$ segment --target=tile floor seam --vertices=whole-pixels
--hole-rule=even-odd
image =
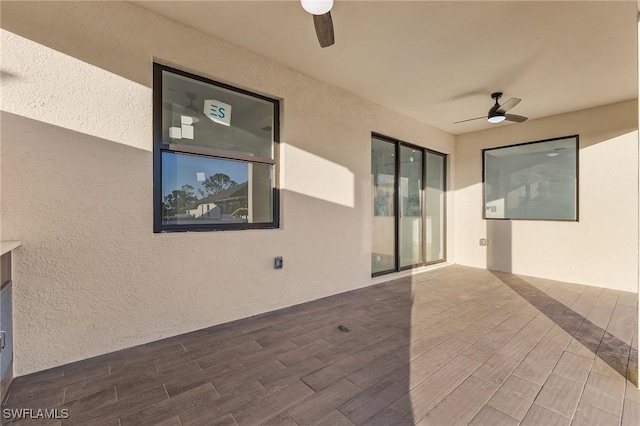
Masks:
[[[521,360],[519,360],[512,358],[507,355],[504,356],[506,356],[517,361],[518,361],[518,366],[517,364],[515,369],[514,369],[510,375],[512,375],[517,369],[526,359],[529,354],[535,350],[537,346],[544,338],[553,328],[553,326],[551,326],[537,341],[527,353]],[[532,383],[530,380],[520,377],[521,379],[526,380]],[[545,315],[541,312],[540,313],[541,315]],[[554,367],[555,369],[555,364]]]
[[[626,399],[626,385],[625,387],[625,397],[623,400],[623,404],[622,411],[620,417],[620,425],[622,426],[622,423],[624,419],[625,413],[628,408],[629,404],[625,403]]]
[[[525,306],[523,306],[516,311],[511,314],[506,318],[490,330],[492,330],[492,331],[514,316],[516,315],[529,306],[532,306],[530,302],[523,298],[527,303]],[[491,312],[487,315],[491,315],[492,314]],[[519,330],[523,328],[523,327],[519,329]]]
[[[534,403],[531,406],[536,405],[544,409],[560,416],[564,418],[569,420],[569,425],[573,424],[572,423],[575,412],[576,411],[577,411],[577,407],[576,405],[576,409],[575,411],[574,409],[574,414],[573,413],[571,418],[570,418],[565,415],[562,414],[553,409],[545,407],[541,405],[536,403],[534,399]]]
[[[297,380],[300,382],[310,389],[314,392],[314,394],[319,392],[314,389],[302,379],[302,377]],[[258,382],[265,390],[266,390],[260,381],[259,379]],[[350,382],[355,385],[356,384],[347,379],[349,378],[344,378],[346,379]]]
[[[502,387],[506,381],[506,379],[504,380],[502,384],[500,384],[483,405],[483,407],[488,405],[489,401],[497,394]],[[508,414],[503,412],[503,411],[492,406],[489,406],[492,408],[497,410],[511,418],[520,423],[521,422]],[[473,420],[478,414],[481,410],[479,410],[474,416],[467,424],[472,424]],[[487,383],[492,384],[494,384],[480,377],[476,376],[473,376]],[[478,369],[484,365],[484,363],[478,368]],[[509,377],[512,376],[510,372]],[[527,379],[522,379],[525,380]]]
[[[626,365],[625,383],[623,395],[623,409],[620,418],[622,423],[622,417],[624,413],[624,409],[625,405],[624,402],[626,399],[628,385],[629,379],[629,366],[631,362],[631,354],[632,352],[631,347],[631,343],[629,344],[630,348],[627,358]],[[640,384],[640,376],[636,375],[636,380],[638,383],[636,383],[636,387],[640,388],[639,384]],[[637,318],[635,321],[637,322]]]
[[[531,404],[523,417],[523,420],[520,420],[520,424],[522,422],[531,409],[542,390],[544,386],[553,372],[559,361],[561,357],[560,357],[545,380],[545,383],[541,386],[525,378],[518,376],[514,376],[540,387],[536,394],[533,398]],[[532,348],[523,359],[519,361],[516,367],[509,376],[511,376],[516,370],[525,360],[527,356],[531,353],[544,338],[548,333],[550,333],[553,328],[553,326],[549,328],[549,329]],[[510,414],[506,413],[498,408],[492,406],[492,408],[496,409],[504,414],[508,415]],[[544,313],[541,312],[539,313],[546,316]],[[501,385],[498,390],[503,386]],[[546,408],[541,406],[542,408]]]
[[[421,421],[427,416],[429,412],[436,408],[438,404],[445,400],[445,399],[457,389],[485,363],[482,363],[472,371],[456,386],[452,389],[441,399],[428,411],[419,419],[416,421],[414,421],[414,425]],[[465,356],[460,353],[455,357],[450,360],[431,374],[430,376],[434,374],[441,369],[447,364],[452,361],[459,356]],[[417,385],[413,387],[415,388],[417,386]]]
[[[454,360],[456,358],[461,355],[463,355],[463,352],[471,346],[469,343],[466,347],[446,361],[445,363],[441,365],[435,370],[426,376],[421,380],[408,389],[408,391],[410,391],[415,388],[427,379],[440,370],[450,362]],[[430,350],[425,352],[420,356],[423,356],[428,352],[431,350],[430,348]],[[440,344],[432,349],[434,349],[442,345]]]
[[[522,422],[526,416],[530,409],[535,403],[535,400],[537,397],[542,388],[542,385],[532,400],[531,404],[528,408],[527,411],[523,417],[523,420],[519,420],[519,422]],[[514,418],[513,417],[499,408],[489,405],[492,408],[499,411],[504,414],[512,418]],[[526,379],[522,378],[518,376],[514,376],[519,379],[524,380],[537,386],[540,386]],[[502,388],[502,384],[496,392],[496,393]],[[489,400],[488,400],[486,406],[491,401]]]
[[[616,302],[613,306],[613,310],[612,308],[610,313],[606,322],[607,323],[605,327],[601,327],[589,320],[589,321],[597,327],[605,331],[605,333],[613,315],[613,313],[615,309],[615,304],[617,304],[617,299],[616,297]],[[600,298],[599,298],[593,306],[588,315],[584,317],[586,321],[587,319],[588,321],[588,316],[593,310],[597,304],[597,303]],[[598,340],[601,342],[604,336],[604,333],[603,336]]]
[[[377,413],[363,420],[365,422],[372,419],[376,414],[382,411],[389,407],[394,403],[401,398],[408,396],[409,392],[409,391],[397,398],[378,410]],[[334,409],[339,411],[348,418],[348,416],[339,410],[339,407],[348,404],[351,401],[361,396],[361,392],[360,394],[355,395],[350,399]],[[379,381],[381,382],[388,379],[395,384],[403,386],[394,380],[389,378],[387,375],[386,377]],[[367,388],[363,389],[363,392],[374,386],[375,384]],[[360,387],[347,378],[346,379],[350,382],[356,386]]]
[[[585,402],[584,404],[596,408],[605,412],[606,413],[613,415],[617,417],[621,417],[619,418],[622,419],[622,414],[617,414],[608,410],[605,408],[596,407],[595,405]],[[621,413],[625,412],[624,411],[624,403],[623,405],[622,411]]]
[[[533,401],[533,405],[546,384],[549,380],[550,376],[554,374],[553,372],[562,358],[562,353],[552,368],[544,383],[540,388]],[[562,414],[558,413],[554,410],[550,408],[544,407],[542,405],[538,404],[539,405],[543,408],[547,409],[547,410],[555,412],[558,414],[562,415]],[[562,351],[563,354],[565,352],[567,347],[568,347],[568,343]],[[564,418],[565,416],[563,415]]]
[[[516,422],[521,423],[522,421],[515,418],[501,410],[490,405],[488,405],[488,401],[489,402],[491,398],[483,405],[483,407],[487,406],[492,408],[492,409],[496,410],[505,415],[515,420]],[[475,419],[481,410],[469,421],[468,425],[469,423],[470,425],[473,421],[473,419]],[[498,392],[501,387],[499,387],[498,390],[496,390],[492,396],[493,397]]]
[[[552,370],[551,374],[555,374],[558,376],[571,381],[575,383],[581,384],[586,385],[586,383],[588,379],[588,374],[587,375],[587,379],[583,382],[567,377],[559,375]],[[569,352],[566,349],[562,351],[564,356],[564,353],[568,353],[575,355],[579,357],[585,358],[587,357],[583,357],[580,355]],[[591,363],[588,372],[589,373],[590,373],[594,363],[595,357],[594,359],[590,359]],[[554,369],[555,371],[555,367],[554,365]],[[562,355],[561,358],[559,359],[562,359]]]
[[[593,406],[603,411],[613,415],[618,416],[621,418],[622,418],[622,414],[618,414],[608,410],[606,408],[596,407],[592,404],[585,403],[585,404]],[[595,372],[590,372],[590,374],[595,374],[601,376],[605,378],[611,379],[612,378],[607,377],[609,376],[605,376]],[[625,399],[623,396],[622,400],[623,412],[624,410],[624,403]],[[625,384],[625,392],[626,390],[626,382]],[[616,380],[614,379],[612,379],[612,380]]]
[[[586,385],[588,380],[588,376],[587,374],[587,379],[582,384],[578,400],[576,407],[573,411],[572,415],[570,419],[570,424],[573,424],[573,422],[577,413],[579,407],[582,400],[582,397],[586,388]],[[592,360],[589,368],[589,375],[590,373],[594,363],[596,359]],[[565,351],[563,351],[564,355]],[[570,380],[572,379],[567,379]]]
[[[169,394],[165,384],[162,384],[163,389],[167,397],[167,399],[171,399],[170,395]]]
[[[430,348],[415,358],[414,360],[425,354],[425,353],[442,345],[450,340],[455,337],[453,334],[447,336],[446,339],[434,346]],[[429,334],[432,333],[440,328],[439,326],[438,328],[434,329],[431,330],[423,334],[422,334],[415,339],[411,340],[407,345],[404,346],[409,346],[417,340],[424,337]],[[444,324],[443,326],[440,327],[444,327]]]
[[[233,420],[236,425],[239,425],[235,417],[232,413],[229,413],[229,414]],[[182,425],[182,422],[181,423]]]
[[[613,308],[610,315],[606,325],[604,328],[606,334],[606,331],[611,323],[612,318],[619,299],[620,295],[617,295],[616,298],[615,302],[613,304]]]
[[[620,419],[619,425],[621,424],[622,420],[622,413],[619,415],[607,410],[588,403],[584,403],[584,405],[600,410],[608,414],[614,415]]]
[[[258,380],[256,380],[256,383],[268,394],[272,393]],[[213,383],[210,384],[213,386]],[[302,381],[301,379],[300,381]]]

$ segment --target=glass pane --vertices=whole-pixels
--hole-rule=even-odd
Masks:
[[[400,266],[404,267],[423,263],[423,229],[422,200],[423,156],[422,151],[401,145],[400,183],[399,187],[400,195]]]
[[[231,223],[268,223],[273,221],[272,165],[267,165],[220,159],[201,156],[162,152],[162,213],[164,225],[218,224]]]
[[[164,142],[189,145],[195,145],[235,154],[273,159],[274,104],[270,102],[189,78],[163,71],[162,86],[163,99],[162,114],[162,137]]]
[[[484,151],[485,169],[485,218],[567,220],[576,220],[577,188],[576,158],[577,152],[577,137],[571,137],[562,139],[488,150]]]
[[[426,155],[426,258],[427,262],[431,262],[445,259],[444,249],[445,229],[444,225],[445,217],[445,156],[428,153]]]
[[[371,164],[372,204],[373,208],[372,233],[372,273],[376,273],[395,270],[395,178],[395,145],[391,143],[377,139],[372,139]]]

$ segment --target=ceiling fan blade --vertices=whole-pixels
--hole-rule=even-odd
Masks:
[[[481,117],[480,117],[469,119],[459,121],[452,123],[455,124],[471,121],[481,119],[487,119],[487,116],[483,116]]]
[[[527,120],[529,118],[523,116],[511,114],[505,114],[505,120],[513,122],[523,122]]]
[[[313,15],[313,19],[315,28],[319,43],[322,48],[330,46],[334,44],[334,29],[332,20],[330,12],[320,15]]]
[[[517,98],[510,98],[510,99],[503,103],[497,110],[497,112],[501,112],[503,113],[511,109],[521,102],[521,99]]]

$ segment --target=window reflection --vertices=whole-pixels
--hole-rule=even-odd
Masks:
[[[271,186],[268,182],[271,174],[271,166],[192,155],[188,155],[165,152],[163,156],[163,191],[162,214],[164,224],[223,223],[246,223],[267,222],[271,221]],[[253,196],[250,201],[249,194],[250,187]]]

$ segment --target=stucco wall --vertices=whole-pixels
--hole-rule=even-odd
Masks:
[[[572,282],[636,292],[638,288],[638,126],[637,100],[591,109],[463,135],[456,139],[456,182],[455,191],[456,263]],[[579,222],[527,221],[500,221],[482,220],[482,149],[486,148],[572,135],[579,134]],[[489,244],[485,247],[479,245],[479,238],[488,238]]]
[[[370,284],[370,133],[374,131],[447,153],[453,152],[454,137],[284,67],[258,55],[209,37],[130,4],[115,2],[2,2],[2,144],[2,239],[21,239],[24,243],[16,263],[15,308],[15,369],[20,375],[107,352],[321,297]],[[162,234],[152,234],[152,64],[153,60],[282,99],[281,149],[282,226],[280,230]],[[284,255],[284,270],[273,270],[273,257]],[[453,257],[453,230],[449,230],[449,259]],[[450,217],[455,210],[451,199],[448,208]]]
[[[638,81],[640,86],[640,13],[637,14],[638,23],[638,30],[637,34],[638,40],[637,46],[638,50],[637,58],[638,64],[637,68],[638,72]],[[638,293],[638,306],[640,306],[640,261],[638,264],[638,280],[636,290]],[[640,124],[640,97],[637,101],[637,113],[639,114],[637,118]],[[640,341],[640,327],[636,326],[637,335],[635,341],[637,347],[637,342]],[[639,213],[637,218],[639,231],[640,231],[640,208],[639,209]],[[637,324],[640,324],[640,309],[638,309],[638,319]],[[638,234],[638,246],[640,251],[640,232]],[[637,0],[637,9],[640,11],[640,0]],[[640,166],[638,169],[638,181],[640,184]],[[636,385],[640,390],[640,380],[636,380]],[[639,183],[637,190],[640,198],[640,185]],[[639,356],[636,354],[636,363],[639,363]],[[638,160],[640,164],[640,150],[639,148],[638,156]],[[640,147],[640,131],[639,133],[638,144]]]

